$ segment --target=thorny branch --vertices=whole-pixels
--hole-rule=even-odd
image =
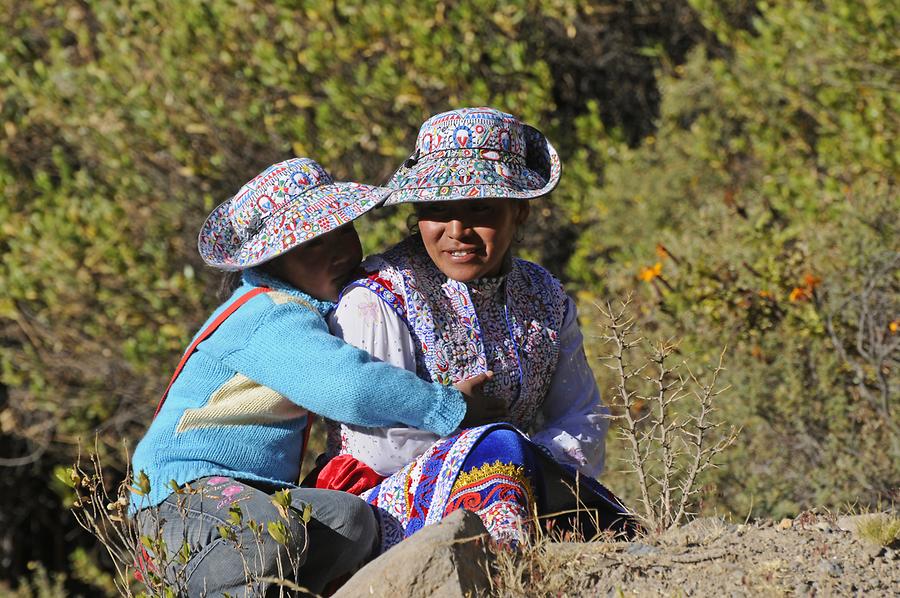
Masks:
[[[713,420],[716,399],[728,388],[718,388],[719,375],[723,371],[724,349],[708,382],[701,381],[684,362],[670,367],[668,359],[675,351],[675,345],[667,341],[656,344],[644,365],[634,368],[627,363],[644,340],[636,336],[634,318],[627,314],[630,300],[626,300],[616,309],[609,303],[597,307],[607,320],[608,333],[601,337],[612,349],[605,365],[617,375],[612,399],[619,412],[609,417],[621,421],[619,433],[628,446],[630,455],[625,460],[630,470],[635,473],[641,494],[642,517],[646,526],[657,531],[663,531],[679,525],[685,518],[697,514],[693,510],[700,488],[698,484],[700,474],[715,465],[714,458],[736,441],[739,431],[733,428],[714,441],[712,432],[723,423]],[[640,380],[649,385],[649,392],[641,392]],[[649,365],[653,375],[640,375]],[[682,403],[687,397],[693,397],[693,404]]]

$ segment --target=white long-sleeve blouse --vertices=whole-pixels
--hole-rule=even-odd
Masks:
[[[602,404],[598,387],[585,357],[582,334],[577,323],[575,303],[567,296],[566,314],[559,338],[560,343],[558,364],[532,430],[525,430],[534,442],[548,449],[559,462],[574,466],[584,474],[595,477],[603,471],[605,457],[605,439],[608,428],[608,409]],[[414,340],[404,321],[385,303],[365,287],[354,287],[346,293],[329,317],[329,325],[332,333],[384,362],[416,372],[416,352]],[[340,424],[342,452],[352,455],[382,475],[391,475],[424,452],[438,437],[430,432],[404,427],[366,428]]]

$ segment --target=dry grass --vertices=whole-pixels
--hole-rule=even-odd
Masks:
[[[169,598],[188,594],[186,571],[199,550],[184,537],[179,547],[167,546],[159,522],[154,530],[142,530],[137,522],[127,514],[130,501],[139,501],[150,492],[150,483],[143,471],[133,480],[129,474],[118,486],[107,485],[99,458],[94,453],[86,466],[79,460],[61,478],[75,493],[72,511],[79,525],[95,536],[110,556],[115,568],[114,583],[120,596]],[[232,505],[229,511],[230,524],[219,527],[219,534],[239,552],[244,569],[246,596],[261,596],[260,583],[268,583],[278,587],[278,596],[311,595],[308,591],[286,578],[298,578],[301,554],[288,549],[289,562],[282,563],[279,552],[278,569],[281,573],[278,578],[260,577],[256,571],[256,564],[263,561],[262,546],[264,537],[268,535],[281,545],[298,546],[299,540],[293,536],[290,525],[284,525],[289,518],[300,517],[305,525],[312,515],[309,507],[301,513],[292,507],[290,495],[285,491],[274,493],[272,500],[282,520],[275,520],[264,523],[245,519],[239,505]],[[187,517],[187,506],[191,496],[201,492],[186,485],[180,488],[172,481],[173,492],[179,496],[178,503],[182,517]]]
[[[516,598],[543,598],[589,595],[591,588],[596,584],[596,578],[584,575],[587,562],[600,556],[611,544],[602,542],[588,543],[578,534],[563,535],[538,527],[533,537],[515,549],[495,546],[491,548],[493,556],[489,578],[491,585],[489,595]]]

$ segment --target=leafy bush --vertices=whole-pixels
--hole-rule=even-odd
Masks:
[[[587,299],[642,285],[639,301],[647,324],[661,335],[684,338],[679,351],[707,362],[716,347],[729,346],[729,367],[721,381],[735,389],[723,406],[725,420],[744,428],[743,441],[710,483],[707,501],[740,513],[779,516],[795,513],[804,505],[875,504],[879,497],[890,497],[900,486],[897,401],[900,291],[897,214],[898,131],[895,50],[890,31],[896,27],[896,14],[877,2],[858,3],[837,1],[819,2],[816,11],[800,4],[761,4],[751,32],[732,29],[710,3],[696,2],[706,22],[730,51],[728,58],[714,58],[698,47],[685,64],[666,70],[662,78],[663,104],[659,130],[635,150],[613,145],[595,201],[605,208],[580,239],[568,273],[582,284]]]
[[[544,130],[562,153],[566,173],[552,198],[536,202],[521,254],[542,262],[566,280],[582,300],[613,298],[638,285],[643,330],[685,339],[679,350],[704,363],[724,344],[731,349],[725,382],[735,389],[723,415],[745,429],[743,444],[709,483],[706,504],[779,515],[810,503],[870,502],[898,487],[897,404],[897,149],[896,12],[887,0],[762,4],[700,0],[452,2],[383,3],[355,0],[326,4],[301,0],[176,2],[172,0],[21,2],[0,0],[0,369],[0,465],[4,465],[0,534],[0,579],[24,574],[28,560],[42,560],[55,572],[75,544],[48,530],[71,529],[72,521],[55,507],[64,491],[47,483],[55,466],[73,462],[78,440],[100,432],[100,453],[112,478],[123,473],[118,442],[138,439],[186,341],[213,306],[216,274],[201,265],[192,240],[205,214],[267,164],[292,155],[313,155],[338,178],[380,183],[411,150],[417,126],[430,114],[459,105],[489,104],[513,112]],[[406,213],[387,209],[360,226],[367,251],[400,238]],[[52,541],[13,551],[14,537],[48,535]],[[594,314],[582,310],[592,358],[601,354],[591,338]]]

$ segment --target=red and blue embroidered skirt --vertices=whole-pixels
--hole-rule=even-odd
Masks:
[[[320,474],[318,486],[353,490],[375,507],[382,529],[382,550],[386,550],[425,526],[437,522],[454,510],[467,509],[479,515],[494,541],[513,546],[523,541],[533,527],[535,515],[561,527],[578,525],[586,537],[604,528],[629,534],[635,527],[629,512],[614,495],[593,479],[577,475],[574,470],[558,463],[515,428],[506,424],[493,424],[465,430],[436,442],[414,461],[361,494],[360,487],[376,481],[355,471],[344,479],[353,479],[350,485],[334,482],[334,467]],[[343,462],[340,467],[344,472],[354,470]]]

